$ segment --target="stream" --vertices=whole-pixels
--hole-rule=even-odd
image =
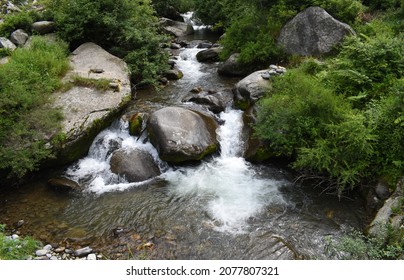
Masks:
[[[119,259],[136,258],[159,259],[329,259],[326,249],[326,238],[338,239],[349,228],[363,229],[367,221],[363,202],[360,198],[339,200],[335,196],[319,195],[321,191],[310,186],[293,183],[294,176],[287,169],[272,165],[251,164],[241,157],[243,145],[241,138],[243,112],[229,107],[217,117],[222,123],[217,132],[221,152],[198,163],[185,166],[171,166],[159,159],[157,152],[144,135],[139,139],[129,136],[126,116],[138,111],[149,112],[170,105],[197,108],[195,104],[184,104],[180,101],[193,87],[201,87],[206,90],[230,90],[238,79],[217,76],[217,63],[200,64],[195,57],[200,50],[196,46],[200,40],[217,40],[214,35],[199,26],[194,35],[182,39],[190,43],[188,48],[183,48],[175,53],[177,66],[184,74],[184,78],[170,84],[159,92],[139,91],[133,103],[124,115],[96,137],[87,156],[62,170],[52,171],[43,175],[41,179],[15,189],[0,192],[0,223],[12,225],[22,219],[25,223],[18,230],[23,234],[29,234],[47,243],[69,244],[73,246],[90,246],[110,258]],[[111,153],[118,148],[137,149],[148,151],[159,165],[162,174],[157,179],[139,183],[128,183],[111,172],[109,162]],[[83,192],[69,193],[57,192],[49,188],[46,183],[49,178],[61,175],[65,176],[80,183],[84,188]]]

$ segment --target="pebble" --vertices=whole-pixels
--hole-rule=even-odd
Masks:
[[[50,257],[50,260],[58,260],[58,257],[57,256],[54,256]]]
[[[65,253],[68,254],[72,254],[75,252],[73,250],[69,249],[65,249]]]
[[[16,223],[16,227],[18,228],[22,227],[22,225],[26,222],[24,220],[20,220]]]
[[[15,240],[20,238],[19,237],[17,234],[13,234],[11,237],[11,239]]]
[[[97,256],[94,254],[90,254],[87,256],[87,260],[97,260]]]
[[[52,248],[52,245],[48,244],[42,248],[45,250],[49,250],[48,251],[52,250],[53,246]]]
[[[37,257],[41,257],[46,256],[46,253],[47,255],[49,251],[44,249],[40,249],[42,250],[37,250],[35,253]]]
[[[89,247],[86,247],[79,249],[74,252],[75,256],[80,257],[86,256],[91,253],[92,253],[93,250]]]
[[[56,252],[54,253],[60,253],[64,252],[66,248],[64,247],[60,247],[58,249],[57,247],[54,251]]]

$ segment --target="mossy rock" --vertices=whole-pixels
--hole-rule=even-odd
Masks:
[[[132,115],[129,120],[129,134],[133,136],[140,136],[142,132],[143,128],[143,116],[141,113],[137,113],[133,115]]]

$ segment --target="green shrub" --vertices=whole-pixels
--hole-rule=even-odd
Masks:
[[[166,38],[158,33],[158,20],[154,15],[154,11],[149,0],[100,0],[50,0],[48,7],[54,14],[58,32],[63,39],[70,43],[73,48],[85,42],[91,41],[96,43],[119,57],[124,58],[129,65],[135,83],[142,81],[155,81],[157,73],[163,72],[167,67],[167,54],[163,52],[159,46]]]
[[[32,256],[35,252],[35,251],[39,246],[39,242],[29,237],[14,239],[8,237],[4,234],[5,226],[0,224],[0,260],[22,260],[27,259],[28,256]]]
[[[28,32],[30,31],[32,23],[37,19],[37,14],[33,12],[21,11],[23,12],[13,13],[8,15],[4,17],[4,22],[0,26],[0,36],[7,37],[9,37],[11,33],[17,29],[22,29]]]
[[[364,9],[360,0],[313,0],[312,3],[314,5],[318,5],[324,9],[334,17],[339,20],[343,22],[351,24],[355,22],[358,16]]]
[[[400,0],[366,0],[362,2],[364,2],[364,5],[366,5],[372,9],[373,10],[385,10],[398,8],[400,5]]]
[[[51,43],[39,37],[34,37],[30,48],[24,49],[17,49],[12,55],[9,63],[0,66],[0,170],[6,170],[10,176],[21,177],[30,171],[34,170],[43,159],[51,156],[51,151],[44,146],[44,142],[53,135],[60,125],[61,114],[55,109],[49,108],[49,97],[60,85],[60,77],[68,71],[67,48],[62,42]]]
[[[260,102],[258,112],[256,132],[259,137],[269,141],[271,150],[281,156],[291,157],[293,168],[301,170],[308,174],[313,173],[332,182],[339,194],[347,187],[353,187],[365,176],[365,172],[370,163],[370,159],[374,152],[373,145],[374,137],[369,129],[364,124],[364,117],[352,110],[350,104],[341,96],[335,95],[333,91],[323,85],[320,80],[299,70],[291,70],[283,77],[276,80],[273,85],[273,94]]]

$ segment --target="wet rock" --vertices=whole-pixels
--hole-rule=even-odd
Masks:
[[[169,70],[164,73],[163,72],[163,76],[169,80],[178,80],[182,78],[183,77],[183,73],[180,70],[176,69],[173,69]]]
[[[137,113],[133,115],[132,115],[129,120],[129,131],[130,135],[135,136],[140,136],[143,130],[143,121],[144,117],[142,113]]]
[[[201,49],[210,48],[214,45],[210,42],[202,42],[198,44],[197,47],[197,48]]]
[[[310,7],[297,15],[282,28],[280,35],[278,39],[278,44],[283,47],[288,54],[294,54],[308,56],[316,56],[328,53],[337,45],[344,40],[345,36],[355,34],[353,30],[350,26],[335,19],[323,9],[319,7]]]
[[[204,90],[200,87],[196,87],[190,90],[192,91],[189,92],[193,93],[198,94],[196,93],[200,93]]]
[[[233,95],[231,92],[227,92],[209,93],[205,93],[193,94],[185,96],[182,101],[185,102],[191,102],[205,106],[207,109],[216,114],[223,112],[226,108],[226,107],[230,106],[233,100]]]
[[[170,48],[176,50],[181,49],[181,45],[175,43],[171,43]]]
[[[4,48],[10,50],[10,51],[14,51],[17,48],[11,41],[4,37],[0,37],[0,48]]]
[[[219,75],[225,76],[236,77],[243,77],[251,73],[251,70],[246,67],[239,62],[238,59],[240,55],[241,54],[235,53],[230,56],[227,60],[227,61],[223,63],[219,66],[218,71]]]
[[[84,257],[90,254],[91,252],[92,254],[93,249],[89,247],[83,247],[85,248],[77,249],[74,253],[76,257]]]
[[[82,187],[76,182],[70,179],[61,177],[62,178],[53,178],[49,180],[48,181],[48,185],[58,191],[78,191],[82,189]]]
[[[199,160],[216,151],[218,147],[218,143],[216,139],[216,129],[219,127],[213,118],[198,112],[178,107],[167,107],[154,112],[151,116],[148,122],[148,130],[151,141],[158,151],[161,159],[169,162],[178,163],[195,160]]]
[[[41,35],[47,34],[51,33],[55,31],[55,23],[52,21],[40,21],[33,23],[31,26],[32,31],[35,32],[39,33]]]
[[[19,46],[23,46],[26,42],[28,40],[29,36],[24,30],[20,29],[17,30],[11,33],[10,40],[12,42],[16,45]]]
[[[168,34],[178,37],[182,37],[184,36],[193,34],[194,32],[192,25],[182,22],[174,21],[170,19],[166,18],[161,18],[160,20],[160,24],[165,32]]]
[[[222,49],[220,48],[209,48],[211,49],[204,50],[197,53],[196,57],[199,62],[215,62],[219,61],[219,56]]]
[[[130,150],[121,149],[114,152],[111,157],[110,164],[112,172],[126,178],[125,179],[129,182],[141,182],[155,177],[161,174],[159,169],[152,156],[148,152],[141,150],[134,149]]]
[[[164,77],[160,77],[162,78],[158,78],[160,79],[158,80],[160,84],[165,86],[166,85],[170,82],[169,81],[167,78]]]

